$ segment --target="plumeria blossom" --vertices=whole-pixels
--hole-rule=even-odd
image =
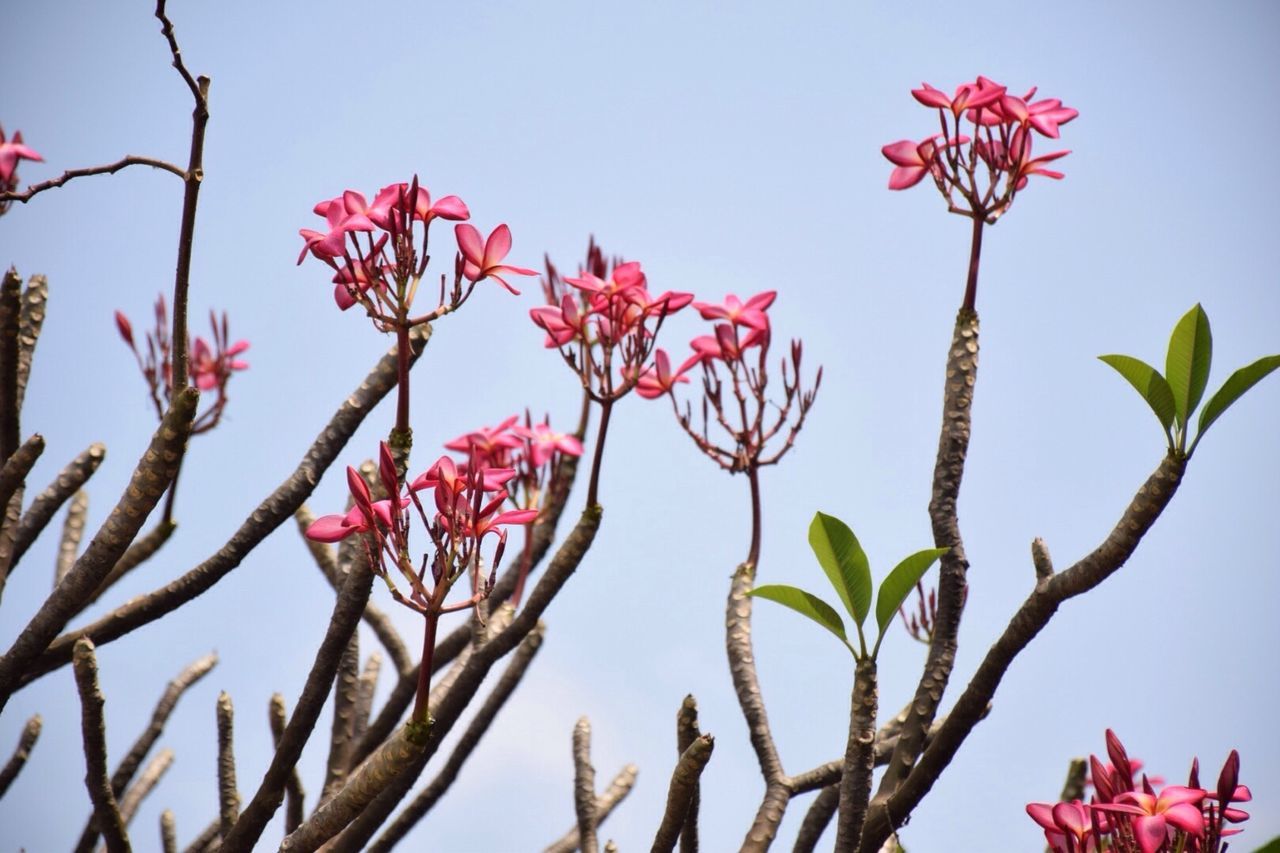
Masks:
[[[18,162],[24,160],[43,162],[43,157],[37,152],[25,144],[21,131],[16,131],[11,139],[7,139],[2,126],[0,126],[0,190],[8,191],[17,187],[16,171]]]
[[[379,228],[390,231],[396,228],[392,210],[404,202],[411,205],[413,221],[427,223],[436,218],[457,221],[466,221],[471,215],[465,203],[456,194],[441,198],[433,204],[428,189],[420,186],[415,189],[405,182],[388,185],[380,190],[368,212],[370,220]]]
[[[677,383],[689,383],[689,378],[684,375],[684,370],[691,365],[687,365],[679,371],[672,372],[669,358],[666,352],[660,348],[655,351],[654,364],[642,373],[637,383],[636,391],[639,396],[646,399],[655,399],[671,392]]]
[[[228,402],[227,388],[233,374],[248,369],[250,365],[240,357],[250,346],[246,340],[230,341],[227,315],[210,312],[211,341],[199,336],[194,336],[189,349],[188,368],[191,381],[200,390],[217,392],[212,404],[197,414],[192,429],[194,435],[206,432],[217,426]],[[173,370],[173,356],[166,302],[162,294],[154,305],[155,325],[145,336],[145,356],[135,341],[133,327],[127,316],[118,310],[113,313],[116,327],[122,339],[130,348],[146,384],[158,419],[162,419],[172,394]]]
[[[554,430],[547,421],[527,427],[515,426],[512,431],[527,441],[534,466],[541,467],[551,460],[556,453],[567,456],[578,457],[583,454],[583,446],[580,440],[575,436]]]
[[[304,247],[297,260],[299,266],[309,253],[333,266],[335,258],[344,256],[348,232],[370,232],[374,230],[374,224],[365,212],[368,206],[364,196],[348,189],[342,196],[318,203],[314,209],[315,214],[325,217],[328,230],[323,232],[301,228],[299,234],[304,238]]]
[[[1122,813],[1135,816],[1130,822],[1142,853],[1156,853],[1166,841],[1173,830],[1181,830],[1197,838],[1204,835],[1203,817],[1200,804],[1208,793],[1204,790],[1178,786],[1168,786],[1157,795],[1141,792],[1122,792],[1113,803],[1097,804],[1094,808],[1115,813]]]
[[[537,275],[537,271],[501,263],[510,251],[512,240],[509,227],[502,223],[482,242],[479,230],[468,224],[461,224],[454,227],[459,249],[464,262],[462,275],[473,283],[491,277],[514,295],[519,295],[519,291],[504,279],[501,275]]]
[[[745,326],[762,332],[767,330],[769,326],[768,318],[765,312],[776,298],[776,291],[766,291],[749,298],[745,304],[734,294],[727,295],[724,303],[720,305],[702,302],[694,302],[693,307],[698,310],[702,318],[708,320],[726,320],[735,325]]]
[[[1026,806],[1026,811],[1045,831],[1046,842],[1055,853],[1088,853],[1097,849],[1088,807],[1077,800],[1069,803],[1031,803]]]
[[[1079,112],[1056,99],[1031,100],[1035,93],[1034,88],[1021,97],[1009,94],[1006,87],[982,76],[972,83],[961,84],[952,96],[926,83],[911,93],[920,104],[937,110],[942,132],[919,141],[903,140],[883,146],[882,153],[894,166],[888,186],[895,191],[910,188],[929,175],[946,200],[950,211],[993,224],[1010,206],[1016,193],[1024,189],[1032,175],[1061,180],[1063,174],[1045,166],[1070,152],[1059,151],[1032,157],[1032,139],[1034,134],[1057,139],[1060,126],[1076,118]],[[969,133],[960,132],[967,121]]]

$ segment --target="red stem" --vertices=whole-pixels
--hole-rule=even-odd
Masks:
[[[751,494],[752,530],[750,547],[746,562],[754,566],[758,565],[761,537],[761,502],[758,475],[758,469],[753,463],[747,470]]]
[[[962,311],[975,312],[976,293],[979,268],[984,220],[976,211],[972,217],[973,227],[970,259]]]
[[[396,326],[397,344],[397,366],[398,370],[397,387],[397,409],[395,431],[406,436],[409,432],[409,375],[410,359],[409,324],[400,321]]]
[[[416,723],[426,723],[429,718],[429,711],[428,706],[432,665],[435,646],[439,614],[430,610],[424,615],[425,625],[421,664],[414,708],[411,719]]]
[[[595,448],[587,498],[587,507],[594,507],[598,505],[598,485],[603,453],[612,407],[615,401],[607,398],[601,403],[602,415]]]

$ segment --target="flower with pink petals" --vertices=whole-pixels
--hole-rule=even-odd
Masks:
[[[0,190],[6,190],[17,186],[16,173],[17,164],[21,160],[26,160],[42,162],[43,158],[38,152],[24,144],[21,131],[16,131],[11,139],[6,141],[6,137],[2,127],[0,127]]]
[[[468,224],[460,224],[454,227],[458,246],[464,262],[463,276],[474,283],[487,278],[492,278],[515,296],[520,292],[500,276],[509,274],[524,275],[537,275],[535,270],[500,263],[509,252],[512,244],[510,229],[506,224],[501,224],[482,242],[479,230]]]
[[[427,223],[436,218],[457,221],[466,221],[471,215],[466,205],[457,195],[446,196],[432,203],[430,194],[426,188],[418,186],[415,194],[410,184],[402,182],[389,185],[380,190],[369,210],[369,217],[379,228],[389,231],[393,230],[392,211],[404,205],[411,209],[413,220]]]
[[[296,263],[301,264],[309,252],[319,259],[331,264],[346,251],[345,243],[347,233],[352,231],[369,232],[374,231],[374,224],[367,215],[368,204],[362,194],[349,190],[341,196],[317,204],[314,209],[315,214],[325,217],[328,228],[327,233],[308,229],[300,229],[299,233],[304,239],[304,247]]]
[[[1026,811],[1045,831],[1046,842],[1055,853],[1083,853],[1097,849],[1088,806],[1078,801],[1062,802],[1055,804],[1031,803],[1026,806]]]
[[[587,334],[583,316],[575,299],[567,293],[561,299],[561,307],[543,306],[529,310],[533,321],[547,332],[546,348],[560,348],[574,340],[586,341]]]
[[[1204,834],[1204,820],[1200,805],[1208,793],[1202,789],[1179,786],[1167,786],[1157,796],[1146,792],[1126,792],[1119,794],[1114,802],[1094,805],[1095,809],[1130,815],[1133,831],[1142,853],[1155,853],[1166,840],[1171,829],[1177,829],[1199,838]]]
[[[926,83],[922,83],[922,88],[912,90],[912,95],[923,105],[951,111],[956,118],[967,110],[977,110],[995,103],[1005,93],[1005,87],[980,78],[978,82],[962,84],[957,88],[954,96],[950,99],[941,91]]]
[[[531,456],[534,466],[541,466],[551,459],[556,453],[577,457],[583,454],[583,446],[580,440],[575,436],[553,430],[548,422],[545,422],[528,427],[515,426],[511,430],[529,442]]]
[[[769,321],[765,312],[776,298],[776,291],[765,291],[752,297],[744,304],[735,294],[729,294],[722,305],[699,302],[693,303],[693,307],[699,311],[702,318],[709,320],[724,319],[735,325],[740,325],[763,331],[769,330]]]
[[[654,364],[642,373],[636,383],[636,393],[644,399],[655,399],[671,392],[676,384],[689,382],[689,378],[683,374],[693,363],[687,362],[679,371],[672,372],[669,358],[666,352],[660,348],[655,351]]]

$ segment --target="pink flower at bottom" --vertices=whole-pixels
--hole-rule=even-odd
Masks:
[[[1181,830],[1198,838],[1204,834],[1204,820],[1200,804],[1207,795],[1206,790],[1181,786],[1168,786],[1161,791],[1158,796],[1143,792],[1126,792],[1119,794],[1113,803],[1095,804],[1092,808],[1130,816],[1130,822],[1142,853],[1155,853],[1166,840],[1171,828]]]

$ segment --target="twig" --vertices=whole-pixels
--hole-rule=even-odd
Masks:
[[[119,802],[119,806],[122,820],[126,827],[129,825],[142,801],[150,793],[173,762],[174,754],[170,748],[163,748],[139,775],[137,780],[125,793]]]
[[[86,765],[86,786],[94,808],[94,812],[109,853],[128,853],[131,849],[124,825],[106,771],[105,724],[103,714],[104,698],[99,685],[97,664],[92,640],[83,638],[76,643],[73,662],[74,673],[81,704],[83,748]]]
[[[368,603],[363,619],[372,631],[386,650],[391,661],[398,673],[404,674],[413,669],[411,657],[391,618],[373,603]],[[344,573],[330,546],[324,543],[308,539],[303,534],[303,539],[318,568],[335,591],[340,590]],[[304,503],[293,515],[302,534],[316,518]],[[417,681],[415,673],[413,683]]]
[[[840,785],[834,784],[821,789],[804,817],[793,848],[793,853],[813,853],[820,839],[837,811],[840,797]]]
[[[118,799],[124,796],[127,787],[144,759],[161,735],[166,724],[182,694],[207,674],[217,663],[217,654],[209,654],[193,662],[169,683],[154,710],[149,724],[122,759],[111,777],[112,794]],[[91,817],[83,830],[76,849],[90,852],[95,846],[99,832],[95,818]]]
[[[9,760],[0,771],[0,798],[4,795],[11,784],[23,768],[42,730],[42,717],[37,714],[29,718],[24,727],[14,752]]]
[[[677,747],[678,755],[682,755],[700,735],[696,699],[690,693],[683,700],[676,719]],[[680,834],[681,853],[697,853],[699,845],[698,832],[698,817],[700,802],[700,782],[695,782],[694,788],[685,821]]]
[[[81,605],[92,594],[135,536],[173,477],[184,451],[199,395],[193,388],[175,395],[148,449],[134,470],[131,480],[120,499],[81,557],[23,630],[8,652],[0,660],[0,710],[7,702],[19,680]]]
[[[177,609],[209,589],[233,569],[268,535],[294,512],[308,496],[367,415],[396,383],[394,350],[384,356],[352,395],[346,398],[294,471],[285,482],[263,500],[221,549],[202,563],[162,588],[134,599],[97,621],[59,637],[26,671],[21,687],[69,662],[71,649],[78,636],[93,636],[98,643],[110,642]],[[413,358],[419,356],[429,337],[429,326],[415,327]]]
[[[358,741],[366,729],[371,711],[373,699],[380,671],[382,658],[378,651],[374,651],[369,656],[359,677],[357,695],[353,716],[352,735],[353,741]],[[354,764],[349,762],[348,770],[353,769]]]
[[[82,490],[73,495],[67,510],[59,543],[54,575],[54,586],[61,582],[74,564],[79,552],[79,546],[83,536],[88,506],[88,494]]]
[[[42,434],[36,433],[31,436],[14,452],[10,455],[0,471],[0,505],[7,505],[12,497],[22,488],[26,477],[44,450],[45,444]]]
[[[630,792],[634,786],[638,773],[638,768],[633,764],[627,764],[614,778],[607,789],[596,800],[595,810],[597,826],[603,823],[613,810]],[[578,829],[576,824],[559,839],[547,847],[543,853],[573,853],[578,850]]]
[[[591,729],[589,720],[584,716],[577,721],[574,727],[572,739],[572,752],[574,767],[574,806],[579,835],[579,847],[582,853],[598,853],[598,840],[596,834],[595,793],[595,772],[590,760],[590,747]]]
[[[30,506],[23,515],[14,540],[12,563],[16,565],[26,551],[51,520],[61,505],[77,492],[97,469],[105,457],[105,445],[95,442],[64,467],[51,484],[33,500]]]
[[[851,703],[850,724],[839,792],[839,815],[837,821],[836,850],[851,850],[858,841],[868,806],[875,763],[874,759],[876,734],[875,723],[878,704],[878,686],[876,662],[874,658],[867,656],[857,661]]]
[[[333,685],[334,708],[325,778],[319,802],[324,803],[345,784],[349,768],[349,756],[353,743],[356,708],[359,692],[359,653],[358,632],[353,631],[340,659]]]
[[[937,617],[924,668],[911,703],[911,711],[874,799],[882,804],[906,778],[923,749],[925,735],[933,721],[954,666],[960,621],[966,596],[968,563],[958,522],[957,503],[968,448],[971,425],[971,410],[978,363],[979,320],[975,311],[963,309],[958,313],[947,360],[942,423],[929,507],[935,547],[949,549],[940,559]]]
[[[286,807],[285,822],[285,833],[291,833],[300,825],[303,819],[305,794],[296,765],[286,779],[285,788]],[[284,697],[277,692],[271,698],[269,706],[269,721],[273,739],[273,747],[278,751],[287,721],[287,715]]]
[[[432,782],[403,810],[369,849],[367,853],[388,853],[422,819],[447,791],[456,779],[462,767],[492,724],[495,718],[520,682],[541,645],[546,628],[540,623],[538,627],[523,641],[514,654],[512,660],[455,745],[450,757]],[[594,804],[597,824],[602,818],[597,799]]]
[[[47,278],[42,275],[33,275],[28,280],[23,294],[19,320],[18,347],[18,366],[15,398],[18,409],[22,407],[33,361],[34,352],[45,318],[48,293]]]
[[[665,812],[651,848],[654,853],[670,853],[674,848],[680,831],[683,826],[698,780],[714,749],[714,739],[710,734],[699,736],[682,755],[672,775]]]
[[[220,821],[215,818],[205,828],[185,849],[183,853],[203,853],[214,848],[220,833]]]
[[[218,782],[220,831],[224,839],[228,836],[239,815],[240,798],[236,782],[236,770],[233,735],[233,706],[230,696],[224,691],[218,695],[216,707],[218,754],[217,759],[217,774]]]
[[[1176,493],[1186,468],[1186,458],[1171,452],[1140,488],[1104,542],[1065,571],[1037,584],[990,649],[962,694],[907,779],[886,803],[873,803],[863,833],[862,850],[875,850],[910,814],[933,785],[982,716],[1010,664],[1048,622],[1061,603],[1098,586],[1125,563]]]
[[[165,809],[160,816],[160,829],[162,849],[163,853],[177,853],[176,827],[173,813],[170,809]]]
[[[39,193],[62,186],[76,178],[105,174],[113,174],[129,166],[138,165],[149,166],[169,172],[181,178],[185,178],[185,171],[173,164],[157,159],[132,155],[128,155],[111,164],[68,170],[58,177],[30,186],[23,192],[0,192],[0,201],[7,201],[25,203]]]

